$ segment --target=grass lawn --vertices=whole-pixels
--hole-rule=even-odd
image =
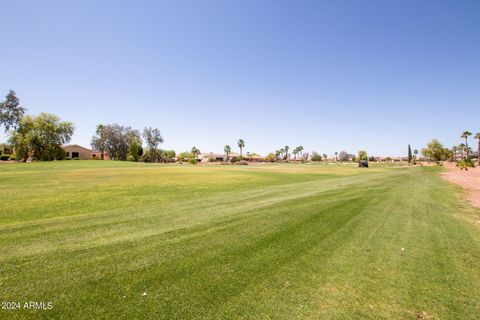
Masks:
[[[52,301],[52,310],[0,310],[0,319],[215,319],[234,318],[264,319],[383,318],[478,319],[480,312],[480,236],[479,211],[461,202],[462,191],[439,178],[440,168],[374,166],[368,169],[337,165],[207,166],[172,166],[104,161],[66,161],[62,162],[8,165],[0,166],[0,301]]]

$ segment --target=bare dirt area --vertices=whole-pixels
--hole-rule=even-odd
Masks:
[[[445,165],[448,171],[442,175],[446,180],[459,185],[468,190],[467,200],[475,206],[480,208],[480,167],[471,168],[467,171],[458,169],[453,165]]]
[[[17,162],[13,161],[0,161],[0,165],[5,164],[14,164]]]

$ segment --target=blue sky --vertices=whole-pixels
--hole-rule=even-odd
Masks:
[[[304,145],[305,150],[331,154],[336,151],[346,150],[353,153],[365,148],[371,155],[405,155],[407,144],[419,149],[432,138],[438,138],[448,146],[460,143],[459,135],[463,130],[480,131],[480,1],[346,1],[276,1],[257,0],[227,1],[12,1],[1,1],[0,38],[0,95],[5,96],[9,89],[14,89],[29,113],[50,112],[75,123],[76,132],[72,142],[88,146],[97,124],[115,122],[137,128],[148,126],[159,127],[165,139],[164,147],[182,151],[195,145],[202,151],[221,151],[226,143],[235,146],[239,137],[246,139],[246,150],[263,154],[286,146]]]

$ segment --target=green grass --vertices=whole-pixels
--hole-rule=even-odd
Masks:
[[[66,162],[0,165],[0,301],[53,301],[53,310],[0,310],[0,319],[190,319],[239,319],[408,318],[454,319],[477,319],[480,312],[480,236],[479,211],[461,202],[461,190],[440,180],[438,168],[376,166],[366,169],[337,165],[278,165],[253,167],[233,166],[170,166],[102,161],[64,161]]]

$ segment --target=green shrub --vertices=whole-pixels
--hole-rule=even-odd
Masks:
[[[464,170],[468,171],[468,168],[474,168],[475,166],[474,162],[471,159],[467,158],[465,159],[459,160],[456,165],[456,167],[460,168],[462,170],[466,169]]]
[[[239,157],[232,157],[230,161],[232,162],[230,163],[235,163],[241,161],[242,159],[242,158],[238,156]]]
[[[10,156],[9,160],[14,161],[16,160],[16,156],[14,155],[10,155]]]
[[[311,157],[311,161],[318,162],[318,161],[322,161],[322,156],[318,153],[317,152],[313,152]]]
[[[77,157],[73,157],[72,160],[79,160],[79,158]]]
[[[0,160],[3,161],[8,161],[10,157],[10,155],[5,154],[1,154],[3,155],[0,155]]]
[[[196,159],[193,158],[189,160],[189,163],[192,164],[196,165],[197,163],[197,159]]]

